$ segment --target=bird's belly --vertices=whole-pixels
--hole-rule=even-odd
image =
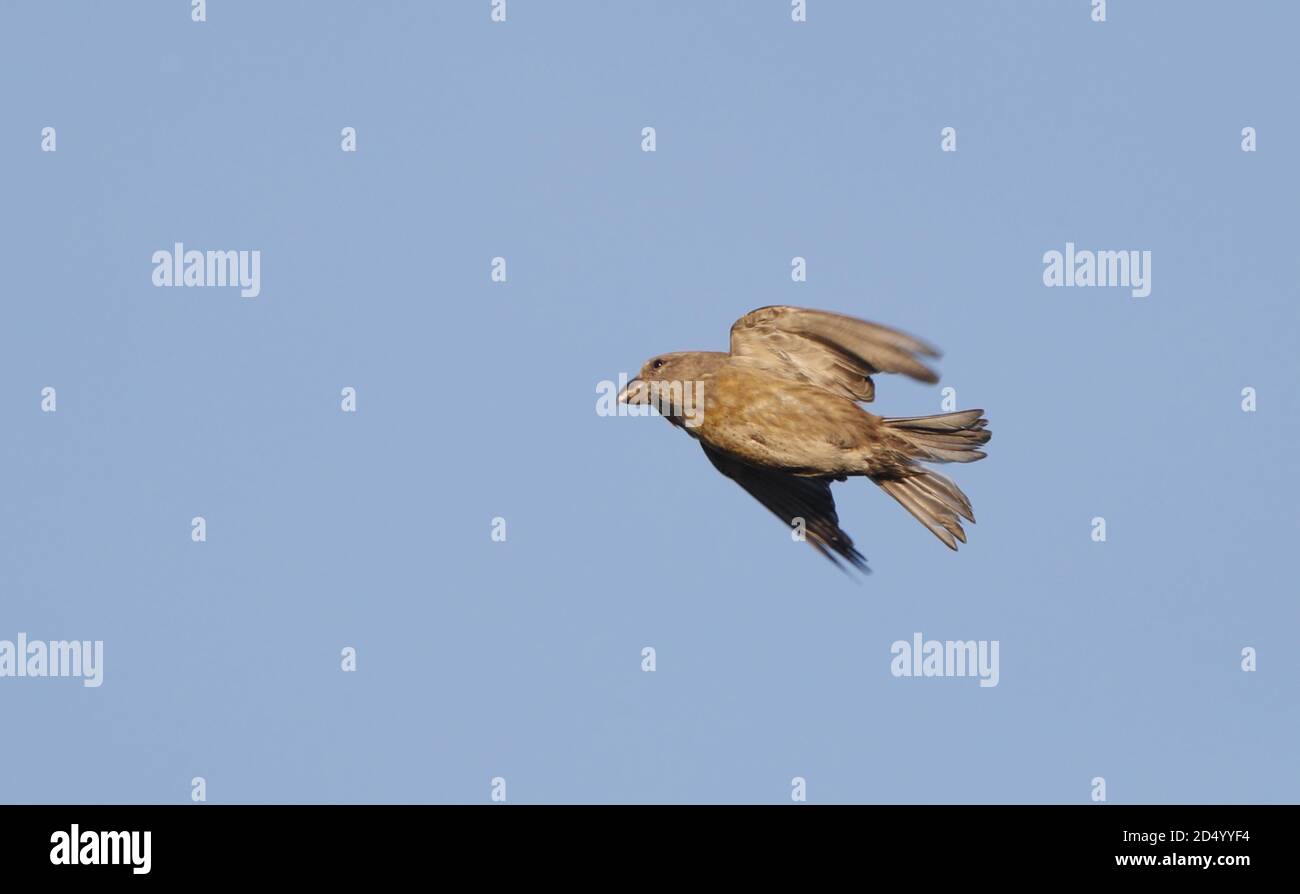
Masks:
[[[693,434],[711,446],[755,466],[804,475],[850,474],[860,470],[861,450],[844,443],[836,443],[817,433],[802,432],[782,425],[739,423],[709,424],[707,412],[704,422]]]
[[[862,473],[864,449],[872,442],[875,419],[851,401],[812,386],[748,369],[728,369],[713,378],[705,390],[704,412],[695,433],[704,442],[749,464],[802,475],[841,475]]]

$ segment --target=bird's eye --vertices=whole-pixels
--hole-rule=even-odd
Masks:
[[[664,364],[663,359],[657,359],[652,362],[652,367],[655,371],[661,369]]]

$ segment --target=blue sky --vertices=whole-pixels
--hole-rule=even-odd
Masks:
[[[1090,22],[1088,2],[866,4],[813,0],[801,25],[784,2],[510,2],[506,23],[489,22],[489,2],[225,3],[195,24],[185,3],[7,3],[0,15],[0,162],[6,175],[0,223],[7,283],[0,307],[0,638],[104,640],[104,682],[0,677],[0,801],[187,802],[200,775],[210,802],[485,802],[498,775],[513,802],[790,802],[792,777],[805,777],[809,802],[1087,802],[1100,775],[1111,803],[1297,801],[1297,621],[1291,557],[1296,529],[1297,338],[1295,10],[1281,4],[1111,3],[1106,23]],[[723,349],[733,319],[777,302],[827,308],[906,329],[944,348],[939,387],[881,377],[874,411],[891,416],[940,412],[941,387],[990,417],[989,459],[948,469],[976,507],[969,545],[953,555],[869,482],[835,485],[841,520],[875,571],[855,582],[799,543],[663,420],[597,416],[596,386],[666,350]],[[999,641],[1000,683],[892,677],[890,645],[919,631],[928,638]],[[151,254],[179,241],[197,249],[261,251],[261,291],[153,288]],[[1152,291],[1045,288],[1042,256],[1065,247],[1152,252]],[[340,389],[357,388],[357,413],[340,412]],[[790,281],[793,256],[807,258],[807,282]],[[208,541],[191,542],[190,519],[206,518]],[[657,152],[640,151],[642,127],[656,127]],[[357,152],[339,151],[345,126],[357,128]],[[45,386],[57,388],[57,412],[40,412]],[[1257,128],[1258,152],[1240,150],[1245,126]],[[342,648],[357,649],[357,671],[340,671]],[[57,128],[57,152],[40,151],[45,126]],[[496,256],[508,262],[507,283],[488,278]],[[507,520],[507,542],[489,539],[493,517]],[[957,152],[939,151],[946,126],[957,129]],[[656,672],[641,672],[643,647],[656,648]],[[1257,389],[1257,412],[1241,411],[1244,387]],[[1257,649],[1258,671],[1240,669],[1245,647]]]

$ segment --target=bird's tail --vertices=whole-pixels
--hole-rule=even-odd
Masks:
[[[973,513],[969,500],[954,482],[942,475],[918,466],[911,469],[904,476],[888,479],[872,478],[884,491],[894,498],[931,532],[953,550],[957,550],[957,541],[966,542],[966,536],[962,527],[961,518],[974,522]]]
[[[960,519],[975,522],[970,501],[955,483],[943,475],[919,466],[913,466],[889,478],[873,476],[873,480],[951,549],[957,549],[957,541],[967,542]],[[884,424],[911,447],[913,459],[932,462],[973,462],[987,455],[978,448],[991,439],[982,410],[969,410],[933,416],[883,419]]]
[[[882,420],[892,434],[899,436],[914,448],[913,458],[923,461],[936,462],[971,462],[984,458],[987,454],[978,448],[990,440],[991,432],[986,429],[988,422],[980,408],[930,416],[898,418],[886,418]]]

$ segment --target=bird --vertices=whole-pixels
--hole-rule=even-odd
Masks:
[[[648,404],[700,443],[711,464],[792,528],[802,527],[805,540],[835,565],[870,573],[866,560],[840,525],[830,484],[862,476],[877,484],[951,550],[967,540],[961,521],[975,522],[970,501],[953,481],[921,463],[969,463],[987,456],[980,448],[992,438],[982,408],[915,417],[881,417],[859,406],[875,399],[874,375],[891,372],[934,385],[940,377],[925,361],[942,356],[934,346],[898,330],[831,311],[778,305],[754,309],[731,325],[729,351],[685,351],[655,355],[618,394],[617,401],[630,405]]]

